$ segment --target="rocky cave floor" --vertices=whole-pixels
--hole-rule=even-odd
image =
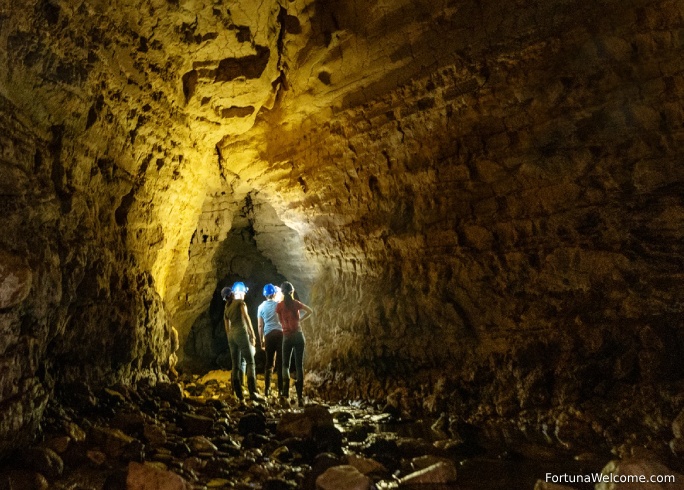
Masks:
[[[203,376],[184,374],[175,383],[139,384],[135,389],[118,384],[94,393],[86,384],[72,384],[58,397],[62,402],[50,402],[41,426],[40,440],[4,463],[0,470],[0,489],[120,490],[185,489],[387,489],[391,488],[458,489],[594,489],[594,484],[553,485],[542,482],[548,472],[554,475],[600,473],[615,456],[616,449],[607,447],[581,452],[499,433],[496,437],[446,417],[419,419],[403,416],[389,404],[383,406],[362,402],[331,405],[310,396],[302,408],[287,400],[272,397],[263,402],[239,403],[230,391],[230,372],[213,371]],[[648,452],[631,459],[638,473],[675,474],[670,468],[678,469],[676,459],[666,462]],[[652,488],[683,488],[679,486],[660,486]],[[263,393],[263,380],[258,381]]]

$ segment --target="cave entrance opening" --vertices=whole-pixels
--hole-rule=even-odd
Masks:
[[[297,298],[307,301],[313,274],[313,266],[306,259],[305,247],[302,238],[297,231],[287,226],[279,217],[272,205],[257,193],[248,193],[232,217],[232,223],[225,239],[219,241],[215,249],[211,266],[216,279],[213,293],[206,307],[194,320],[184,346],[185,365],[194,371],[219,368],[230,369],[231,365],[227,341],[223,327],[222,315],[224,304],[220,292],[223,287],[232,285],[237,281],[243,282],[249,288],[245,301],[257,337],[257,310],[264,298],[262,294],[263,288],[268,282],[279,286],[285,279],[295,284]]]

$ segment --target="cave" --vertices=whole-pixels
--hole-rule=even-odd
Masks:
[[[246,300],[253,324],[264,284],[288,281],[316,314],[302,325],[306,338],[305,391],[312,404],[303,411],[315,420],[328,408],[340,425],[363,408],[369,420],[420,421],[449,433],[452,444],[441,448],[456,462],[475,457],[475,447],[516,468],[531,460],[554,475],[570,471],[543,456],[561,450],[571,461],[595,461],[605,475],[681,475],[684,467],[684,2],[673,0],[600,1],[435,0],[210,0],[0,0],[0,426],[0,488],[118,489],[205,488],[206,458],[189,470],[168,465],[168,486],[148,487],[143,445],[155,440],[149,421],[184,410],[229,429],[232,405],[222,398],[200,404],[201,386],[216,387],[230,364],[221,324],[223,287],[242,280],[250,288]],[[426,482],[385,460],[385,475],[366,477],[348,447],[339,478],[394,488]],[[253,470],[250,479],[266,488],[330,488],[299,467],[297,483]],[[540,476],[525,489],[595,488],[587,483]],[[237,459],[265,442],[247,430],[241,449],[222,439],[222,451]],[[134,403],[148,411],[133,437],[120,408]],[[92,482],[69,483],[64,475],[83,466],[101,475]],[[450,488],[514,488],[471,481]],[[227,457],[222,475],[247,471]],[[280,406],[279,424],[302,411]],[[127,449],[102,451],[112,437]],[[103,437],[104,414],[118,421]],[[658,483],[628,488],[684,488]],[[343,432],[350,442],[368,428]],[[389,451],[376,440],[377,460]]]

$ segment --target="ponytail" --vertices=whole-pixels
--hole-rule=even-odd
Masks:
[[[294,301],[293,295],[295,290],[291,283],[286,281],[287,282],[282,283],[281,288],[282,294],[283,292],[285,306],[289,308],[293,305]]]

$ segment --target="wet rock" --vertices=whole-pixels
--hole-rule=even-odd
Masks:
[[[374,427],[367,425],[360,425],[353,427],[343,433],[347,441],[354,442],[364,442],[368,437],[368,435],[374,433],[375,431]]]
[[[558,441],[568,448],[590,448],[595,447],[600,443],[600,439],[592,427],[591,420],[584,414],[574,414],[563,412],[558,417],[556,421],[555,434]]]
[[[385,466],[388,470],[393,471],[399,468],[401,456],[399,450],[396,440],[387,435],[378,436],[378,437],[362,448],[363,454],[371,458],[376,460]]]
[[[197,453],[215,453],[218,449],[210,440],[205,437],[201,436],[196,436],[189,439],[188,444],[192,452]]]
[[[206,460],[205,463],[203,474],[206,475],[219,478],[230,477],[234,468],[233,459],[229,457],[219,456],[217,452],[217,455]]]
[[[457,473],[455,465],[450,462],[439,462],[435,464],[410,474],[402,478],[399,483],[400,487],[407,486],[429,484],[446,484],[456,482]]]
[[[281,441],[281,444],[289,449],[293,456],[293,460],[304,458],[308,460],[314,457],[313,450],[313,446],[310,441],[299,438],[292,437]]]
[[[399,388],[387,396],[386,403],[382,411],[385,413],[397,418],[401,417],[402,413],[409,410],[407,403],[408,397],[408,391],[404,388]]]
[[[228,488],[230,487],[232,482],[230,480],[221,478],[216,478],[209,481],[208,480],[206,487],[210,489],[215,488]]]
[[[602,474],[607,481],[604,481],[595,485],[595,490],[642,490],[646,489],[653,490],[677,490],[684,489],[684,475],[674,472],[664,465],[656,461],[651,460],[629,459],[610,461],[602,470]],[[666,482],[660,483],[647,481],[651,476],[658,477],[670,476],[674,478],[674,482]],[[625,478],[631,474],[637,478],[643,477],[647,479],[645,482],[631,481]]]
[[[99,399],[100,397],[101,402],[109,406],[119,406],[125,404],[127,401],[126,397],[120,392],[110,388],[105,388],[100,394]]]
[[[292,462],[293,456],[288,447],[284,446],[280,446],[274,450],[270,455],[271,459],[275,460],[281,463],[287,463]]]
[[[160,409],[160,404],[156,399],[148,398],[143,401],[140,405],[141,410],[151,415],[154,415],[158,413]]]
[[[270,442],[270,438],[262,434],[254,433],[248,433],[244,438],[242,442],[242,447],[247,448],[260,448],[269,443]]]
[[[682,410],[675,418],[672,423],[672,431],[675,438],[684,438],[684,410]]]
[[[316,452],[330,452],[340,454],[342,453],[342,434],[335,426],[318,426],[313,429],[313,439],[312,437]]]
[[[209,418],[213,420],[217,419],[220,415],[219,410],[212,406],[206,405],[197,408],[195,413],[198,415]]]
[[[231,437],[226,435],[227,436],[222,436],[214,440],[215,444],[216,444],[220,451],[227,453],[233,456],[238,456],[241,452],[240,444]]]
[[[353,414],[349,412],[344,410],[339,410],[341,411],[336,411],[333,415],[333,419],[338,423],[345,423],[354,418]]]
[[[401,456],[405,458],[412,458],[428,454],[443,454],[446,452],[438,448],[433,444],[422,439],[410,438],[398,438],[396,441],[398,451]]]
[[[180,385],[176,383],[163,383],[157,383],[154,389],[154,392],[159,398],[172,404],[177,404],[183,401],[183,393],[182,389]]]
[[[214,420],[214,424],[212,429],[216,434],[224,433],[232,431],[232,426],[229,418],[222,417]]]
[[[48,480],[42,474],[31,471],[26,471],[12,470],[12,471],[0,473],[0,489],[7,490],[48,490],[50,487]]]
[[[371,487],[371,479],[361,473],[355,468],[349,465],[342,465],[332,467],[328,469],[316,479],[316,490],[369,490]]]
[[[322,453],[317,455],[316,455],[311,466],[311,469],[305,477],[302,483],[302,487],[307,490],[311,490],[316,489],[316,479],[330,468],[337,466],[343,465],[344,461],[338,455],[327,453]]]
[[[62,459],[56,452],[51,449],[43,447],[34,447],[23,450],[19,453],[19,461],[22,466],[28,469],[31,469],[51,479],[59,477],[63,473],[64,467],[64,463]]]
[[[146,424],[143,429],[143,439],[153,446],[159,446],[165,444],[167,441],[167,437],[166,433],[163,428],[157,425]]]
[[[167,449],[163,448],[157,448],[149,453],[151,460],[164,463],[168,463],[174,460],[174,456],[173,456],[171,451]]]
[[[328,410],[324,407],[315,405],[315,406],[306,407],[302,413],[292,412],[288,412],[284,413],[279,422],[277,428],[276,433],[279,438],[297,437],[303,439],[312,439],[314,434],[314,429],[324,427],[334,427],[334,422],[332,416]]]
[[[109,475],[106,479],[103,485],[103,490],[127,490],[127,470],[117,470]]]
[[[196,473],[200,472],[204,469],[206,465],[206,460],[196,456],[192,456],[185,459],[182,464],[182,468],[187,471],[192,473]]]
[[[355,468],[364,475],[383,476],[389,471],[380,463],[370,458],[366,458],[351,454],[347,455],[347,463]]]
[[[24,300],[30,292],[33,280],[33,273],[25,259],[14,254],[0,250],[0,310],[14,306]]]
[[[182,458],[189,456],[191,453],[191,449],[186,443],[182,442],[167,442],[167,446],[175,457]]]
[[[145,446],[140,440],[134,439],[124,448],[119,458],[124,461],[128,461],[143,462],[145,458]]]
[[[257,463],[249,467],[248,473],[252,478],[256,480],[263,481],[271,476],[269,473],[269,468],[265,465]]]
[[[126,480],[126,490],[191,490],[191,485],[180,476],[172,472],[160,469],[147,464],[142,464],[131,462],[128,467],[128,472]]]
[[[103,465],[107,460],[107,455],[103,452],[99,450],[86,450],[86,456],[89,462],[94,466],[98,467]]]
[[[82,382],[76,382],[72,383],[69,383],[62,386],[62,392],[68,394],[65,398],[68,400],[70,405],[79,412],[86,413],[90,413],[98,407],[99,403],[98,399],[87,384]]]
[[[181,419],[181,426],[183,429],[185,434],[189,436],[195,436],[207,434],[211,431],[214,423],[214,420],[210,418],[190,413],[183,413]]]
[[[431,425],[431,429],[437,434],[439,434],[441,439],[445,439],[449,437],[450,429],[450,417],[448,413],[442,412],[437,420]]]
[[[312,443],[302,454],[308,454],[312,456],[317,453],[326,452],[333,452],[340,453],[342,445],[342,434],[334,425],[332,416],[326,408],[318,405],[314,405],[305,408],[302,413],[288,412],[283,414],[276,428],[276,434],[279,439],[299,439]]]
[[[684,454],[684,438],[674,438],[676,439],[672,439],[669,443],[669,446],[671,450],[675,455],[680,456]]]
[[[120,430],[107,427],[96,426],[91,428],[89,440],[95,445],[97,446],[110,457],[117,458],[121,456],[129,445],[135,441],[135,439],[125,434]]]
[[[238,423],[238,434],[245,436],[251,433],[263,434],[266,429],[266,421],[264,415],[259,412],[253,412],[245,414],[241,417]]]
[[[119,429],[127,434],[141,434],[145,426],[146,418],[142,413],[138,412],[134,413],[130,412],[118,412],[110,423],[110,427]]]
[[[67,451],[71,438],[68,436],[59,436],[57,437],[52,437],[46,440],[43,444],[46,447],[54,451],[58,454],[62,454]]]
[[[451,460],[437,456],[431,455],[426,455],[414,458],[409,462],[413,470],[418,471],[424,469],[441,462],[447,463],[451,463]]]

